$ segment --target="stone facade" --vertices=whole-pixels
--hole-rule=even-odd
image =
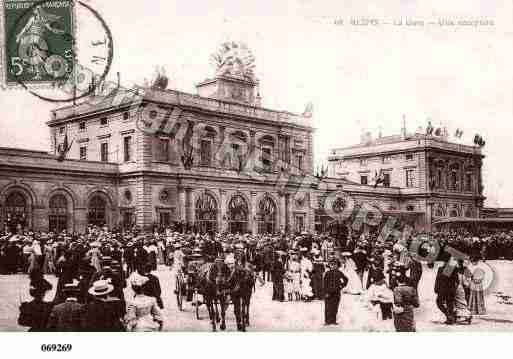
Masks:
[[[49,153],[19,149],[0,148],[0,224],[9,227],[23,227],[44,231],[53,230],[84,231],[88,224],[127,227],[136,226],[149,231],[156,225],[179,225],[203,231],[211,230],[236,232],[325,231],[335,215],[370,222],[393,216],[422,229],[430,229],[434,217],[451,214],[478,216],[483,201],[480,174],[482,154],[476,148],[451,144],[437,139],[417,136],[407,139],[396,139],[334,150],[331,158],[331,178],[318,178],[313,175],[313,130],[310,116],[262,108],[257,79],[252,75],[252,56],[244,56],[245,61],[233,62],[232,53],[245,49],[230,43],[223,47],[218,58],[220,67],[215,77],[197,84],[197,94],[190,94],[155,86],[118,91],[111,97],[94,96],[79,104],[54,110],[48,123],[51,145]],[[390,174],[390,186],[371,186],[370,177],[379,169]],[[462,184],[471,173],[471,186],[469,190]],[[406,170],[412,170],[409,184],[405,184]],[[65,147],[70,147],[64,159],[59,157]],[[360,184],[361,176],[367,176],[367,184]],[[452,188],[453,177],[457,180],[456,188]],[[438,169],[443,171],[439,182]],[[367,215],[372,207],[374,216]]]
[[[329,158],[331,176],[373,186],[380,178],[379,187],[395,188],[399,193],[397,200],[400,209],[404,211],[418,211],[423,212],[425,227],[429,229],[432,222],[451,217],[480,217],[484,200],[481,174],[483,155],[480,147],[448,142],[447,138],[418,133],[409,135],[384,137],[372,140],[365,137],[361,144],[350,147],[333,149]]]

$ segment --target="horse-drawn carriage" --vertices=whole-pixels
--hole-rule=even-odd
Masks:
[[[244,331],[249,324],[249,304],[255,281],[254,272],[239,266],[235,267],[235,263],[227,264],[224,259],[219,258],[212,262],[207,262],[202,258],[191,256],[185,260],[183,270],[177,273],[176,289],[178,308],[183,311],[183,300],[185,296],[194,308],[196,318],[200,320],[200,307],[205,304],[214,332],[218,323],[221,330],[226,329],[225,314],[229,305],[233,303],[237,324],[237,329]]]
[[[190,302],[195,309],[197,319],[200,319],[199,312],[199,308],[203,301],[202,297],[199,293],[199,274],[201,266],[205,263],[204,259],[196,255],[192,255],[185,258],[184,265],[183,267],[177,270],[176,278],[175,291],[177,299],[177,306],[181,312],[183,309],[183,301],[185,296],[186,301]]]

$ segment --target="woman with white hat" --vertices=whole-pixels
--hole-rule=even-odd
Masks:
[[[127,326],[126,324],[127,331],[136,331],[140,332],[155,331],[161,331],[163,326],[163,319],[155,297],[148,296],[144,294],[144,285],[149,281],[148,277],[134,273],[130,279],[131,286],[134,293],[134,298],[128,302],[126,320]]]

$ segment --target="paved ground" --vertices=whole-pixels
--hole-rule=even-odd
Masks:
[[[320,300],[309,303],[299,302],[271,302],[272,285],[268,283],[262,287],[257,284],[257,291],[253,296],[250,316],[251,326],[247,331],[394,331],[392,320],[378,322],[372,312],[366,306],[362,296],[343,295],[339,312],[339,326],[323,327],[323,304]],[[474,318],[471,325],[463,325],[447,326],[442,324],[443,317],[436,307],[432,290],[435,276],[435,269],[429,269],[425,267],[420,286],[421,307],[415,311],[418,331],[502,331],[513,330],[513,305],[499,304],[495,295],[487,295],[486,300],[488,312],[487,316]],[[201,307],[202,320],[196,320],[193,308],[189,303],[184,303],[184,311],[178,312],[173,292],[174,284],[174,275],[167,267],[161,266],[156,273],[160,279],[163,291],[165,326],[165,331],[210,331],[209,322],[206,318],[208,314],[205,307]],[[0,331],[23,331],[27,329],[16,324],[19,302],[28,299],[28,280],[26,275],[2,275],[0,279]],[[513,295],[513,262],[501,261],[488,262],[494,270],[497,279],[493,290]],[[236,331],[233,310],[229,307],[227,317],[227,331]],[[57,282],[54,276],[47,276],[52,283]],[[48,296],[53,298],[53,291]],[[130,295],[128,290],[126,296]]]

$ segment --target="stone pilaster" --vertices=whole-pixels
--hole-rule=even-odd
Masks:
[[[292,203],[293,199],[290,193],[285,195],[286,203],[286,226],[288,226],[289,231],[294,231],[294,221],[292,207]]]
[[[306,231],[307,231],[313,234],[314,230],[315,212],[311,202],[311,197],[312,197],[310,193],[307,193],[306,196],[306,205],[305,203],[307,213],[306,216],[306,224],[305,222]]]
[[[250,210],[249,223],[252,234],[257,234],[258,230],[257,215],[258,208],[257,210],[257,203],[256,199],[257,195],[257,192],[251,192],[250,197]]]
[[[280,231],[284,231],[286,228],[286,214],[287,216],[286,209],[286,199],[285,194],[279,194],[279,219],[278,217],[279,229]]]
[[[36,206],[33,208],[32,215],[32,223],[28,223],[32,228],[36,228],[39,230],[44,231],[48,231],[49,229],[49,225],[48,210],[49,209],[42,206]]]
[[[185,194],[186,202],[185,200],[186,218],[186,223],[192,225],[194,221],[194,206],[192,196],[192,188],[186,186],[185,190],[186,196]]]
[[[153,141],[154,137],[141,131],[138,131],[138,135],[136,137],[136,149],[135,158],[140,169],[150,169],[152,165],[153,148]]]
[[[180,186],[179,185],[177,189],[178,191],[178,220],[183,223],[187,222],[186,221],[186,195],[184,187]]]
[[[84,233],[87,227],[87,208],[85,207],[76,207],[74,210],[74,217],[73,226],[72,230],[80,233]]]
[[[214,157],[213,155],[214,166],[217,167],[221,168],[223,159],[224,153],[219,151],[223,151],[223,145],[225,137],[225,126],[220,125],[218,128],[219,130],[219,134],[217,140],[217,144],[214,150]]]
[[[249,145],[248,154],[248,160],[247,164],[246,169],[253,173],[255,166],[257,162],[258,155],[256,145],[255,131],[251,130],[250,133]]]
[[[148,180],[143,177],[139,177],[136,181],[136,225],[145,230],[151,230],[153,223],[153,213],[151,193],[151,185]]]
[[[227,215],[226,190],[220,188],[219,193],[220,202],[219,205],[219,216],[218,214],[219,230],[221,232],[225,232],[228,230],[227,225]]]

